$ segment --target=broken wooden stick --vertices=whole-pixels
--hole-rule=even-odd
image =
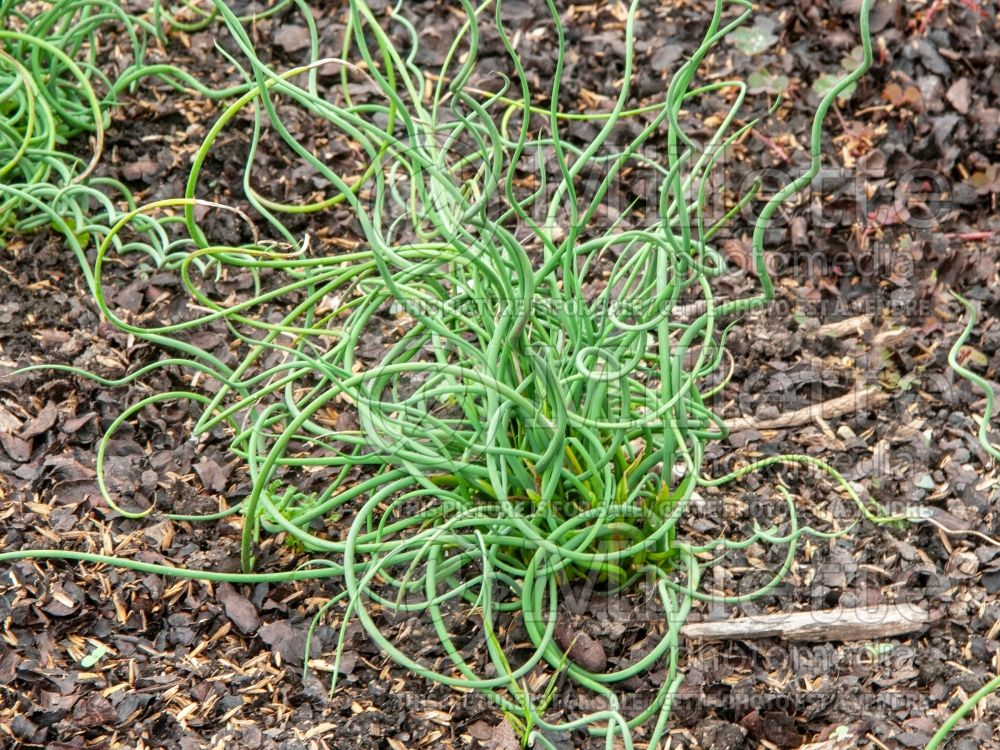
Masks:
[[[683,626],[680,631],[687,639],[714,640],[739,640],[763,638],[779,638],[790,641],[809,641],[818,642],[874,640],[915,632],[924,627],[930,620],[929,613],[920,606],[909,603],[893,603],[866,607],[846,608],[753,616],[728,621],[694,623]]]
[[[796,410],[772,419],[758,419],[751,417],[737,417],[725,420],[726,427],[732,432],[750,429],[759,430],[769,430],[806,425],[819,417],[825,420],[851,413],[864,409],[869,409],[879,406],[889,398],[889,394],[878,385],[873,385],[858,388],[848,394]]]
[[[866,315],[860,315],[854,317],[821,325],[816,331],[814,335],[835,338],[843,338],[852,335],[861,335],[868,331],[872,326],[872,322],[870,316]]]

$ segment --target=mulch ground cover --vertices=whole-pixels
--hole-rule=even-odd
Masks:
[[[975,438],[983,394],[950,372],[945,358],[965,322],[949,287],[977,302],[982,318],[961,357],[991,381],[1000,377],[1000,152],[1000,35],[995,6],[968,1],[875,4],[876,65],[830,118],[824,145],[831,169],[768,235],[780,287],[775,305],[742,321],[729,342],[735,373],[716,403],[724,418],[745,420],[710,456],[716,474],[753,459],[790,451],[825,457],[870,496],[890,508],[933,505],[938,523],[895,529],[862,524],[841,540],[805,543],[787,580],[769,595],[742,608],[746,613],[911,601],[929,609],[932,622],[913,636],[884,643],[786,643],[779,640],[687,645],[671,736],[672,746],[735,750],[754,747],[921,748],[951,711],[1000,669],[1000,549],[985,538],[1000,536],[1000,478]],[[398,668],[350,625],[337,691],[327,692],[342,606],[334,606],[311,644],[309,674],[303,679],[306,628],[318,608],[341,590],[336,582],[235,587],[169,579],[106,567],[27,561],[5,566],[0,581],[0,748],[246,748],[514,748],[519,745],[494,709],[479,697],[424,682]],[[166,369],[128,387],[108,388],[60,373],[10,374],[24,364],[65,363],[117,378],[162,354],[101,321],[72,256],[54,232],[5,238],[0,254],[0,529],[2,550],[56,545],[196,568],[236,571],[240,561],[238,519],[199,526],[150,516],[138,521],[119,517],[100,501],[95,482],[95,449],[103,430],[127,405],[155,391],[184,386],[181,372]],[[762,1],[756,26],[773,41],[752,54],[730,42],[709,61],[713,77],[752,76],[764,112],[774,88],[784,90],[784,104],[734,148],[726,173],[736,187],[753,169],[800,170],[819,76],[837,74],[857,43],[855,0]],[[142,504],[184,512],[208,512],[248,489],[242,467],[227,456],[220,435],[190,442],[188,406],[160,404],[117,433],[107,465],[110,483]],[[152,84],[141,87],[116,113],[101,168],[150,200],[181,195],[191,154],[213,119],[217,105]],[[565,5],[563,15],[572,49],[563,94],[582,108],[606,107],[620,77],[622,5]],[[642,589],[627,597],[578,596],[562,627],[616,665],[649,648],[662,626]],[[636,104],[658,99],[672,70],[693,47],[711,11],[703,1],[644,7],[637,22]],[[683,525],[690,538],[714,536],[780,510],[767,473],[696,501]],[[112,264],[103,281],[115,309],[169,316],[178,290],[175,278],[126,257]],[[544,85],[552,66],[547,8],[537,0],[504,3],[530,75]],[[216,86],[234,77],[209,31],[174,35],[158,54]],[[203,197],[237,203],[247,130],[229,128],[210,155]],[[734,594],[760,586],[780,564],[782,552],[754,544],[717,572],[708,589]],[[293,11],[254,24],[255,42],[277,67],[297,63],[309,41]],[[256,172],[288,200],[305,199],[324,184],[277,150],[263,150]],[[818,518],[846,525],[855,517],[831,485],[803,472],[785,477],[800,503]],[[961,725],[948,746],[960,750],[1000,748],[1000,700],[992,699]],[[335,210],[291,224],[331,253],[349,245],[356,233],[346,212]],[[750,288],[748,226],[744,219],[721,243],[733,271],[717,281],[723,293]],[[460,20],[447,2],[424,2],[422,37],[429,55],[446,49]],[[783,414],[859,391],[877,394],[825,418],[782,427]],[[314,3],[322,42],[337,53],[345,9],[341,3]],[[395,638],[417,651],[437,643],[419,618],[397,618]],[[277,570],[295,566],[298,553],[273,536],[259,550],[260,567]],[[600,706],[583,691],[565,684],[551,711],[567,716]],[[626,686],[636,706],[659,685],[656,671]],[[304,117],[292,124],[338,153],[337,139]],[[551,740],[564,748],[603,747],[603,742],[569,734]],[[220,214],[213,232],[239,242],[239,224]],[[222,327],[199,334],[201,347],[227,347]],[[732,610],[697,607],[694,618],[730,617]],[[986,536],[946,533],[945,529],[973,529]],[[584,142],[593,124],[575,123]],[[114,65],[114,35],[104,55]]]

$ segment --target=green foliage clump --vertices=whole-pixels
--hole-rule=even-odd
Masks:
[[[842,76],[823,88],[811,132],[809,167],[768,200],[753,226],[752,257],[762,288],[752,297],[718,300],[711,283],[725,265],[712,240],[755,195],[756,187],[713,216],[708,203],[712,179],[726,149],[757,123],[736,124],[749,90],[744,80],[697,81],[705,57],[727,37],[751,55],[778,41],[767,23],[748,28],[750,2],[718,0],[701,42],[674,74],[660,103],[631,109],[638,1],[626,11],[621,87],[604,112],[567,113],[562,106],[567,44],[558,8],[549,0],[554,67],[549,89],[533,91],[499,1],[459,3],[466,19],[435,71],[419,67],[419,34],[405,2],[381,18],[362,0],[352,0],[341,56],[322,59],[315,24],[303,2],[310,59],[281,73],[260,60],[246,25],[222,0],[206,12],[191,4],[184,21],[155,4],[147,17],[128,16],[113,3],[75,0],[33,17],[4,4],[19,30],[2,32],[0,226],[22,231],[51,224],[65,235],[108,322],[173,354],[112,384],[123,384],[170,365],[195,373],[203,388],[157,393],[127,408],[107,430],[98,452],[98,483],[110,506],[137,519],[153,511],[130,508],[106,483],[102,464],[115,431],[149,405],[187,399],[202,407],[192,436],[223,433],[253,482],[249,495],[206,517],[164,513],[183,521],[242,516],[242,573],[185,570],[67,550],[31,550],[5,555],[75,559],[203,580],[249,582],[341,578],[348,612],[394,661],[442,684],[480,690],[496,702],[531,741],[550,746],[545,733],[582,727],[631,748],[631,729],[652,722],[645,739],[654,747],[663,736],[679,684],[679,630],[695,600],[743,603],[772,590],[790,569],[801,536],[838,536],[799,524],[792,495],[779,486],[789,516],[782,526],[756,524],[747,537],[689,544],[677,532],[694,494],[774,464],[796,464],[828,473],[870,522],[885,522],[834,469],[814,457],[777,455],[717,478],[707,477],[706,447],[727,433],[709,401],[727,382],[725,343],[734,316],[765,305],[774,297],[762,247],[771,216],[818,174],[823,119],[837,97],[845,98],[872,61],[867,0],[861,4],[861,46]],[[148,77],[225,102],[194,156],[184,196],[137,207],[123,185],[91,177],[111,110],[124,92]],[[595,673],[569,659],[554,638],[563,588],[582,578],[599,581],[608,591],[648,582],[662,609],[664,632],[659,644],[630,666]],[[182,322],[140,325],[109,307],[101,277],[109,258],[132,250],[178,275],[195,312]],[[173,66],[144,64],[146,43],[167,28],[189,30],[224,24],[239,49],[242,83],[214,91]],[[759,591],[715,598],[699,588],[706,559],[759,542],[788,546],[784,564]],[[243,186],[247,210],[223,207],[203,197],[205,165],[222,132],[251,123]],[[280,145],[329,185],[327,194],[308,203],[279,201],[253,179],[257,154]],[[545,720],[556,680],[535,700],[525,679],[541,666],[605,697],[609,708],[558,723]],[[427,616],[447,660],[444,668],[407,653],[381,630],[383,608]],[[289,216],[347,210],[358,233],[341,253],[318,252],[287,226]],[[348,143],[361,159],[356,169],[335,169],[287,122],[296,109]],[[132,41],[134,63],[111,81],[98,71],[93,34],[109,21],[123,25]],[[274,239],[216,245],[202,224],[204,212],[230,211],[249,226],[254,214]],[[295,571],[255,572],[255,554],[262,535],[279,533],[312,558]],[[667,673],[651,702],[632,716],[623,712],[614,686],[662,662]],[[631,169],[655,177],[656,193],[609,213],[610,197]],[[192,331],[222,322],[231,334],[235,365],[192,343]],[[521,616],[531,647],[516,660],[503,652],[497,625]],[[473,611],[495,674],[489,675],[455,631],[467,627]],[[506,50],[506,69],[489,77],[477,65],[487,32]],[[693,116],[698,101],[715,95],[727,102],[725,115],[709,120]],[[252,280],[244,297],[224,296],[212,284],[244,274]],[[96,140],[94,161],[83,163],[66,145],[86,133]],[[320,72],[340,71],[340,91],[320,90]],[[750,85],[775,92],[788,84],[762,75]],[[583,142],[569,125],[584,120],[594,136]]]

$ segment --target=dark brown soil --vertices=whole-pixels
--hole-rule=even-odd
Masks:
[[[1000,179],[1000,28],[992,4],[879,1],[873,17],[877,64],[829,121],[825,141],[831,173],[768,235],[780,281],[774,306],[741,322],[728,342],[736,368],[717,405],[723,416],[768,419],[878,383],[887,397],[800,427],[740,430],[712,448],[710,474],[776,453],[801,452],[824,458],[839,468],[863,495],[897,510],[914,503],[933,506],[944,526],[1000,537],[1000,476],[975,438],[983,394],[950,372],[945,357],[964,324],[949,287],[977,302],[982,316],[963,358],[994,383],[1000,371]],[[479,697],[428,684],[396,667],[352,625],[336,694],[327,691],[343,605],[334,606],[312,645],[313,672],[302,679],[305,628],[338,584],[212,586],[87,565],[25,562],[4,566],[0,590],[0,748],[246,748],[514,748],[497,712]],[[726,750],[758,747],[919,748],[964,699],[1000,670],[1000,548],[975,535],[949,535],[928,524],[899,529],[861,524],[842,540],[804,543],[786,582],[742,611],[776,611],[911,600],[930,609],[934,620],[914,637],[875,643],[791,645],[778,640],[685,647],[670,746]],[[9,374],[25,364],[69,363],[116,378],[163,354],[100,321],[71,254],[52,233],[6,238],[0,258],[0,549],[61,546],[201,568],[237,569],[239,529],[232,520],[201,527],[151,515],[139,522],[119,517],[98,499],[93,456],[102,432],[126,405],[152,392],[183,386],[185,375],[169,369],[127,387],[109,389],[60,373]],[[787,102],[735,149],[729,175],[736,185],[753,168],[802,169],[817,75],[836,72],[857,41],[856,0],[764,1],[758,9],[780,41],[752,57],[728,43],[708,66],[726,77],[761,72],[789,78]],[[188,441],[186,404],[149,410],[115,437],[110,480],[142,504],[205,511],[246,490],[246,477],[215,440]],[[182,194],[190,152],[213,120],[218,106],[192,96],[149,97],[152,82],[117,113],[103,167],[149,200]],[[640,15],[636,86],[642,101],[654,101],[708,19],[708,4],[701,1],[645,7]],[[620,71],[620,7],[595,4],[566,13],[574,54],[565,100],[614,96]],[[583,601],[566,625],[599,643],[612,666],[636,657],[663,631],[644,590],[625,599]],[[691,540],[738,532],[783,513],[773,488],[777,473],[762,472],[696,502],[683,528]],[[132,257],[114,265],[104,280],[115,306],[136,311],[163,296],[167,310],[176,287]],[[783,476],[805,518],[845,526],[856,517],[831,484],[806,471]],[[784,550],[755,545],[727,559],[707,588],[733,593],[755,589],[780,565]],[[237,203],[247,131],[230,127],[207,163],[204,197]],[[215,84],[233,75],[207,33],[175,37],[161,54]],[[992,698],[959,727],[948,746],[957,750],[1000,748],[1000,699]],[[264,149],[257,174],[295,198],[321,188],[286,155]],[[721,243],[734,272],[719,280],[720,294],[731,294],[757,283],[746,268],[749,224],[743,221]],[[258,42],[281,66],[297,63],[293,12],[257,25]],[[348,216],[336,211],[289,225],[337,252],[336,238],[353,236]],[[447,2],[425,3],[428,52],[458,23]],[[548,38],[525,33],[520,51],[541,82],[552,69]],[[524,32],[548,23],[544,2],[506,0],[505,11]],[[598,707],[593,697],[567,684],[552,708],[555,718]],[[341,4],[316,11],[325,45],[339,52]],[[296,564],[294,550],[272,541],[261,550],[262,566],[280,571]],[[395,626],[411,646],[433,648],[433,635],[417,617]],[[625,705],[639,706],[663,677],[658,671],[634,680]],[[564,748],[604,747],[575,735],[549,739]],[[214,230],[236,242],[240,229],[223,218]],[[694,618],[726,617],[733,611],[698,607]],[[765,112],[769,96],[756,97],[754,114]],[[586,141],[591,126],[581,123],[574,136]]]

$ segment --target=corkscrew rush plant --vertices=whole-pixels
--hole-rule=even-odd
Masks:
[[[695,495],[775,465],[794,465],[826,475],[873,524],[920,520],[920,515],[886,516],[823,460],[799,455],[772,456],[719,477],[708,477],[705,448],[727,430],[708,402],[728,381],[725,342],[735,316],[766,305],[775,293],[765,262],[764,236],[774,213],[814,179],[820,167],[824,118],[839,93],[859,80],[872,61],[867,0],[859,11],[863,62],[821,98],[812,124],[809,167],[767,201],[756,220],[751,247],[761,292],[749,298],[717,299],[711,281],[725,266],[712,238],[756,196],[756,186],[715,216],[707,202],[723,153],[757,123],[738,124],[748,91],[742,80],[698,82],[699,68],[713,49],[751,16],[750,2],[717,0],[701,43],[675,72],[660,103],[631,109],[637,1],[626,10],[621,86],[608,112],[567,113],[561,93],[568,46],[557,7],[549,0],[554,67],[548,91],[533,91],[499,0],[459,3],[466,19],[438,69],[421,69],[418,32],[403,1],[381,18],[361,0],[352,0],[340,57],[321,57],[315,25],[305,2],[277,3],[268,12],[295,6],[310,34],[309,58],[280,73],[259,58],[246,25],[223,1],[169,13],[156,3],[146,20],[125,15],[114,3],[55,3],[47,16],[31,17],[4,4],[22,29],[4,33],[2,223],[22,231],[50,224],[67,236],[103,316],[113,325],[172,353],[116,381],[53,365],[111,386],[134,382],[169,366],[191,373],[191,389],[158,392],[126,408],[100,441],[96,479],[105,501],[122,516],[210,521],[229,516],[241,518],[241,573],[189,570],[73,550],[25,550],[0,556],[69,559],[195,579],[238,583],[337,578],[345,590],[317,614],[317,623],[337,601],[345,606],[337,659],[352,618],[395,662],[432,681],[483,692],[520,725],[527,741],[551,748],[548,732],[580,728],[630,747],[637,727],[651,748],[663,737],[681,680],[679,630],[696,600],[743,604],[771,591],[788,574],[802,537],[832,538],[854,527],[822,530],[803,523],[791,492],[776,486],[788,515],[767,525],[756,521],[746,537],[687,543],[677,528]],[[150,406],[186,399],[201,408],[191,439],[224,434],[250,476],[252,490],[216,513],[198,516],[136,506],[108,483],[103,464],[116,432]],[[61,144],[81,132],[100,137],[121,94],[151,78],[228,103],[195,152],[184,196],[138,206],[122,185],[100,178]],[[616,592],[648,583],[662,614],[663,636],[654,649],[625,666],[595,673],[569,659],[554,637],[565,587],[589,578]],[[110,260],[136,250],[178,276],[191,301],[188,318],[154,324],[112,309],[102,277]],[[172,65],[143,63],[144,45],[165,26],[188,30],[224,24],[241,55],[227,55],[244,80],[214,91]],[[700,587],[705,568],[757,542],[787,547],[783,564],[759,590],[725,598]],[[226,208],[204,192],[206,161],[224,131],[247,124],[250,133],[241,209]],[[327,194],[303,204],[274,197],[253,176],[262,152],[280,146],[328,183]],[[566,677],[606,699],[607,709],[560,721],[545,718],[551,691],[536,700],[527,681],[538,669]],[[357,239],[333,254],[295,234],[290,216],[346,210],[356,225]],[[423,615],[434,630],[445,667],[408,653],[384,632],[388,610]],[[361,161],[355,169],[337,169],[285,124],[296,110],[350,141]],[[98,20],[123,24],[133,39],[134,63],[111,80],[98,73],[93,55]],[[309,556],[296,571],[257,571],[255,553],[264,534],[281,534]],[[657,176],[658,193],[607,218],[606,207],[624,173],[638,168]],[[618,692],[623,681],[661,665],[667,670],[654,698],[636,713],[624,710]],[[213,243],[204,216],[229,211],[257,238],[245,245]],[[230,333],[236,362],[196,346],[194,332],[221,322]],[[507,55],[505,71],[485,76],[477,64],[487,31]],[[693,103],[708,98],[726,103],[725,114],[698,127],[703,143],[691,136]],[[500,639],[512,618],[520,618],[531,646],[514,658]],[[212,285],[242,275],[250,279],[248,295],[226,296]],[[595,135],[583,142],[567,125],[589,121]],[[331,69],[340,77],[340,89],[321,88]]]
[[[209,13],[197,25],[179,20],[158,0],[154,1],[146,17],[128,13],[121,3],[104,0],[63,0],[51,3],[27,3],[22,0],[2,0],[0,11],[4,24],[0,36],[0,230],[25,233],[48,225],[61,232],[76,256],[90,288],[95,287],[91,265],[85,254],[88,246],[106,236],[122,213],[121,207],[136,208],[132,192],[119,180],[92,176],[103,155],[105,130],[121,95],[147,76],[166,77],[215,100],[245,93],[247,84],[216,90],[206,86],[182,70],[173,66],[143,64],[151,40],[163,40],[163,28],[193,31],[215,18]],[[115,239],[116,252],[138,250],[149,254],[158,265],[170,266],[178,251],[178,240],[162,230],[169,221],[146,222],[142,228],[132,227],[144,236],[127,246]],[[113,27],[123,30],[132,60],[112,76],[98,64],[101,32]],[[279,0],[271,7],[244,22],[281,11],[292,0]],[[92,140],[89,145],[71,147],[88,135]]]

